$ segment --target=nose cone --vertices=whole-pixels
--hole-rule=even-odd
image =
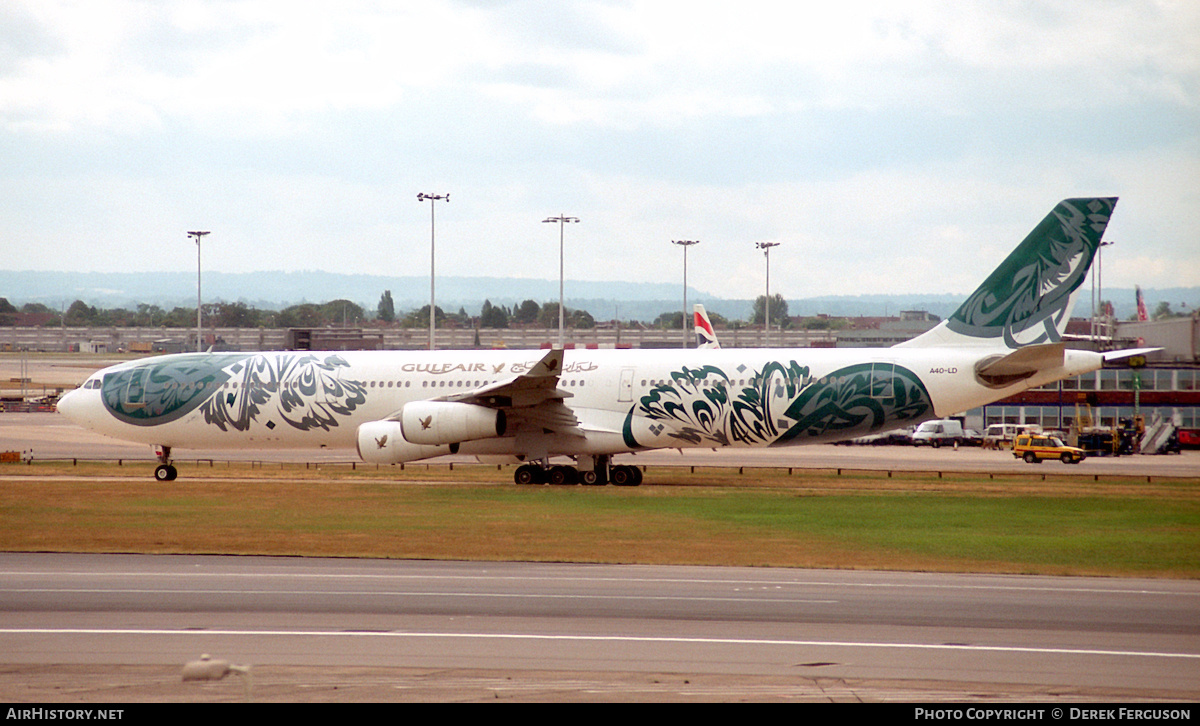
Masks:
[[[87,392],[77,389],[69,392],[60,398],[57,404],[57,411],[62,414],[73,423],[79,425],[83,425],[83,399]]]

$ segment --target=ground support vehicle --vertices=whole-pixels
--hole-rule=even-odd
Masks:
[[[1068,446],[1056,437],[1032,434],[1021,434],[1014,439],[1013,454],[1015,458],[1022,459],[1028,463],[1040,463],[1047,459],[1056,459],[1061,461],[1065,464],[1078,464],[1086,458],[1087,454],[1083,449]]]

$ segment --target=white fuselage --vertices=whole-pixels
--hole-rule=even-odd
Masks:
[[[1100,354],[1068,350],[1063,365],[1002,388],[985,386],[974,374],[979,361],[1011,352],[1005,349],[962,348],[857,349],[565,350],[554,390],[578,423],[571,431],[526,422],[500,436],[463,443],[461,452],[480,455],[598,455],[652,448],[791,445],[838,440],[949,416],[1045,383],[1099,368]],[[408,403],[433,400],[459,400],[475,391],[523,376],[547,351],[448,351],[288,352],[182,354],[145,359],[107,368],[61,400],[59,410],[81,426],[118,439],[174,448],[354,448],[359,425],[395,416]],[[521,400],[505,400],[519,414]]]

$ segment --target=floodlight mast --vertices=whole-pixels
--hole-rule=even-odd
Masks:
[[[419,202],[429,201],[431,205],[431,227],[430,286],[429,337],[429,350],[435,350],[435,226],[435,202],[441,200],[449,202],[449,193],[437,195],[418,193],[417,198]]]
[[[682,348],[689,348],[689,338],[690,332],[687,323],[689,315],[687,300],[687,257],[688,247],[698,244],[700,240],[672,240],[672,244],[678,245],[682,246],[684,251],[683,266],[683,316],[681,319],[681,324],[683,341]]]
[[[197,352],[203,352],[202,327],[201,284],[201,238],[206,235],[210,234],[210,231],[189,231],[186,235],[190,238],[194,238],[197,245]]]
[[[1091,340],[1094,344],[1098,344],[1100,350],[1107,350],[1106,344],[1097,342],[1100,335],[1104,332],[1105,308],[1103,301],[1102,280],[1103,248],[1115,244],[1111,241],[1101,241],[1097,252],[1096,263],[1091,270],[1092,292]],[[1112,341],[1111,325],[1108,329],[1109,343]],[[1098,322],[1097,316],[1098,312],[1100,317]],[[1099,301],[1099,310],[1096,306]]]
[[[770,294],[770,259],[769,254],[771,248],[779,246],[779,242],[758,242],[755,247],[764,250],[766,261],[766,292],[764,310],[764,348],[769,346],[770,318],[770,305],[771,301]]]
[[[564,233],[564,227],[566,223],[580,223],[579,218],[560,215],[558,216],[545,219],[542,223],[558,223],[560,227],[560,288],[559,313],[559,348],[565,347],[564,324],[564,251],[563,247]]]

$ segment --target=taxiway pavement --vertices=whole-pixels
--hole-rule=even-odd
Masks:
[[[1200,696],[1200,582],[1182,581],[734,568],[360,560],[198,556],[0,554],[0,699],[5,700],[276,700],[801,700],[809,701],[1194,700]],[[237,676],[206,684],[182,682],[182,666],[204,653],[252,667],[252,692]]]

